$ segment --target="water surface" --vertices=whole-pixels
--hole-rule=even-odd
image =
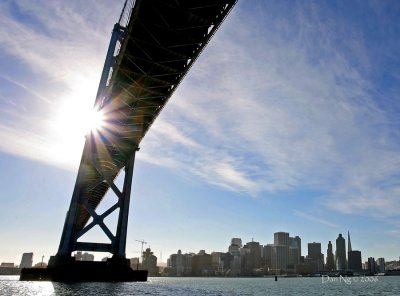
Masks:
[[[151,295],[174,296],[194,296],[213,295],[217,296],[254,295],[350,295],[400,295],[400,277],[396,276],[353,278],[346,279],[334,278],[279,278],[276,283],[273,278],[160,278],[150,277],[148,281],[143,283],[63,283],[41,282],[18,282],[18,276],[0,276],[0,295],[25,295],[29,296],[44,295],[86,295],[90,296],[111,295]]]

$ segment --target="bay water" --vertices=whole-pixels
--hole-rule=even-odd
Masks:
[[[278,282],[271,278],[183,278],[161,277],[150,277],[147,282],[111,283],[64,283],[42,282],[20,282],[18,276],[0,276],[0,295],[22,295],[26,296],[47,295],[86,295],[90,296],[111,295],[152,295],[175,296],[193,296],[212,295],[219,296],[252,295],[358,295],[400,295],[400,276],[359,277],[345,278],[330,278],[326,277],[304,278],[278,278]]]

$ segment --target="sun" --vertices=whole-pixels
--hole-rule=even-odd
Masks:
[[[88,74],[88,77],[81,76],[71,83],[72,87],[62,98],[60,98],[56,107],[54,121],[54,127],[64,138],[73,137],[83,137],[88,133],[102,128],[104,121],[104,117],[102,111],[93,108],[97,85],[96,79]]]
[[[104,125],[104,116],[102,111],[93,109],[88,111],[86,115],[81,118],[82,130],[87,132],[86,133],[93,131],[101,130]]]
[[[56,127],[61,134],[66,138],[73,137],[80,137],[84,136],[91,131],[99,130],[103,127],[104,123],[104,118],[103,114],[101,110],[96,110],[87,106],[80,104],[74,100],[66,100],[62,105],[58,112],[56,120]]]
[[[82,153],[86,135],[92,132],[94,133],[101,132],[105,125],[104,115],[102,111],[93,108],[94,100],[94,95],[96,92],[96,81],[81,80],[79,84],[74,84],[75,87],[61,97],[55,105],[54,103],[54,108],[49,118],[49,136],[53,147],[49,147],[50,153],[48,156],[63,162],[76,163],[80,158]]]

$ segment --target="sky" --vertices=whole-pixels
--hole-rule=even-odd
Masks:
[[[302,238],[302,255],[307,255],[307,243],[320,242],[325,256],[328,242],[334,243],[339,233],[346,236],[349,230],[353,249],[361,250],[363,262],[369,257],[398,260],[400,243],[400,55],[400,3],[396,1],[290,1],[240,0],[182,82],[145,137],[137,154],[132,189],[126,257],[139,257],[142,239],[164,263],[175,252],[227,251],[232,237],[240,237],[245,244],[253,239],[261,244],[273,243],[273,232],[284,231]],[[93,105],[112,29],[122,9],[124,0],[2,0],[0,7],[0,262],[20,262],[22,252],[34,252],[34,262],[46,260],[57,252],[66,213],[71,199],[83,146],[88,116]],[[87,235],[89,240],[103,241],[105,235],[95,230]],[[97,211],[112,203],[112,196],[108,196]]]

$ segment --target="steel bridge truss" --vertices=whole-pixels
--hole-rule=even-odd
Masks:
[[[68,210],[57,256],[68,257],[75,251],[95,251],[112,253],[114,258],[125,258],[128,217],[135,155],[141,141],[179,84],[234,5],[236,0],[138,0],[126,2],[119,22],[114,27],[94,107],[104,115],[104,127],[90,132],[87,136],[69,210]],[[78,242],[89,230],[98,225],[111,243]],[[110,188],[117,198],[117,202],[100,215],[96,210]],[[119,210],[115,236],[104,221],[109,215]],[[115,180],[123,169],[125,173],[122,191],[116,186]]]

